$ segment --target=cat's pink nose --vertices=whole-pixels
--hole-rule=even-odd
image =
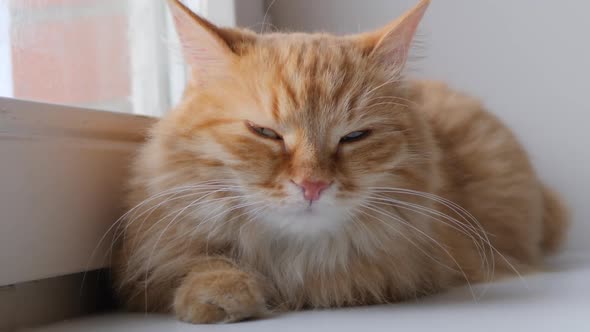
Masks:
[[[323,181],[317,181],[303,180],[299,183],[295,182],[298,186],[302,188],[305,200],[312,201],[316,201],[319,199],[322,192],[324,190],[330,186],[330,183]]]

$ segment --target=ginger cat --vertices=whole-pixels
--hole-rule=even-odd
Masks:
[[[403,76],[411,40],[430,1],[422,0],[417,6],[392,23],[374,32],[341,37],[324,34],[282,33],[256,34],[248,30],[219,28],[191,12],[178,1],[169,1],[192,76],[181,103],[158,122],[133,166],[128,212],[118,231],[114,269],[119,293],[131,310],[173,312],[179,319],[194,323],[230,322],[260,316],[270,311],[376,304],[413,298],[462,284],[486,281],[539,267],[545,254],[553,252],[563,240],[567,223],[566,212],[557,198],[537,177],[525,152],[508,128],[485,110],[479,102],[438,83],[412,81]]]

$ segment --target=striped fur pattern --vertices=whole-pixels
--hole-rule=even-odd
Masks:
[[[273,311],[387,303],[421,296],[458,285],[482,282],[540,267],[543,255],[554,251],[562,241],[568,216],[558,198],[537,177],[526,154],[509,129],[473,99],[440,83],[411,81],[402,75],[410,40],[429,1],[425,1],[391,25],[373,33],[341,37],[326,34],[274,33],[258,35],[246,30],[218,28],[190,12],[177,1],[170,1],[193,75],[181,103],[158,122],[136,160],[129,186],[129,211],[117,226],[114,268],[118,290],[130,309],[175,313],[180,319],[195,323],[229,322],[263,315]],[[318,201],[306,201],[297,184],[302,178],[330,182]],[[279,138],[262,137],[248,128],[250,123],[272,130]],[[369,133],[360,140],[342,143],[342,136],[363,129]]]

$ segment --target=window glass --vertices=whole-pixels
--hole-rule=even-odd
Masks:
[[[177,101],[184,86],[185,71],[178,43],[165,1],[159,0],[0,0],[0,96],[85,107],[104,110],[152,115],[159,115]],[[184,2],[200,14],[205,15],[206,4],[204,0],[193,0]]]

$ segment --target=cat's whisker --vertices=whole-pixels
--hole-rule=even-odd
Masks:
[[[359,225],[365,232],[366,235],[372,235],[373,233],[363,221],[359,220],[359,218],[352,212],[347,212],[351,219],[355,225]],[[382,241],[381,237],[371,236],[372,240],[377,242],[378,249],[379,248],[385,250],[386,246]],[[357,247],[357,250],[359,251],[362,249],[359,247]],[[358,209],[354,209],[353,211],[357,211],[358,213]]]
[[[187,215],[185,215],[178,220],[180,221],[184,220],[188,215],[188,212],[192,212],[196,209],[205,210],[207,206],[217,204],[229,200],[239,199],[240,197],[230,196],[224,197],[212,198],[206,199],[215,193],[214,192],[210,192],[194,200],[188,204],[169,213],[161,218],[153,224],[148,231],[148,234],[154,226],[158,223],[165,220],[174,215],[173,218],[177,218],[184,213],[187,212]],[[223,190],[219,190],[215,192],[223,192]],[[200,221],[198,222],[201,224],[204,222]]]
[[[354,225],[360,228],[364,228],[364,230],[368,233],[366,234],[370,234],[370,232],[363,223],[358,220],[358,219],[352,212],[348,211],[347,210],[347,214]],[[358,257],[359,256],[361,256],[361,248],[357,245],[355,249],[356,249]]]
[[[438,241],[431,236],[427,234],[401,217],[392,214],[380,208],[370,204],[362,204],[363,207],[372,211],[379,213],[397,221],[398,222],[410,228],[419,234],[423,236],[441,249],[453,262],[457,267],[464,278],[472,295],[473,299],[477,302],[478,297],[476,296],[470,281],[467,275],[461,266],[452,254]]]
[[[149,273],[151,269],[151,264],[154,252],[157,247],[157,245],[170,226],[174,224],[178,217],[188,209],[205,198],[211,195],[220,191],[221,190],[217,190],[206,194],[206,195],[195,200],[181,209],[176,214],[160,233],[156,240],[151,252],[148,256],[146,268],[145,267],[144,294],[145,307],[146,313],[148,306],[148,279]],[[155,223],[149,228],[146,234],[150,233],[151,229],[163,220],[173,214],[172,212],[166,216]]]
[[[212,199],[208,201],[202,202],[201,202],[198,204],[194,204],[195,206],[200,205],[200,207],[204,207],[210,204],[215,204],[216,202],[217,201],[232,198],[240,198],[238,197],[220,197],[222,198]],[[170,216],[176,212],[177,212],[182,209],[179,209],[170,214]],[[180,222],[183,218],[179,218],[176,222],[176,223]],[[174,243],[174,240],[176,239],[171,239],[171,243]],[[150,244],[145,244],[148,245]]]
[[[179,186],[171,188],[155,194],[149,197],[133,207],[122,216],[119,220],[126,218],[129,214],[136,211],[142,206],[148,203],[165,195],[174,194],[186,191],[189,191],[197,189],[212,189],[221,186],[225,187],[228,185],[219,180],[212,180],[206,181],[196,184]],[[135,216],[131,216],[132,219],[137,217]]]
[[[370,219],[370,220],[374,220],[379,222],[390,230],[395,232],[395,233],[403,238],[407,241],[412,245],[426,257],[430,259],[444,268],[454,272],[459,272],[459,271],[441,262],[427,252],[419,245],[408,237],[403,231],[396,228],[391,224],[378,217],[375,216],[361,209],[357,209],[358,212],[364,215]],[[371,210],[371,208],[364,205],[360,207],[366,209]]]
[[[492,257],[491,261],[492,267],[492,275],[494,274],[495,268],[495,263],[494,254],[501,258],[507,265],[517,276],[524,285],[528,287],[526,281],[521,274],[511,262],[496,248],[492,245],[487,233],[479,221],[468,211],[456,203],[442,197],[429,193],[417,191],[409,189],[386,187],[371,187],[372,190],[379,190],[383,192],[395,193],[413,195],[433,200],[447,207],[464,218],[461,213],[463,213],[476,225],[481,229],[481,233],[486,239],[489,246]]]
[[[206,199],[212,195],[220,193],[230,193],[233,191],[225,188],[221,188],[211,191],[207,191],[206,193],[190,203],[184,207],[178,209],[170,212],[155,222],[144,232],[143,233],[147,236],[153,228],[157,226],[160,222],[166,219],[172,215],[178,212],[183,212],[187,209],[195,205],[191,205],[191,204],[195,204],[202,201]],[[141,237],[139,240],[142,241]]]
[[[196,201],[194,201],[188,205],[174,217],[160,233],[153,246],[150,254],[148,260],[145,273],[144,290],[145,302],[147,311],[147,304],[148,300],[147,293],[147,289],[150,282],[148,278],[149,272],[151,269],[151,261],[159,243],[163,236],[173,224],[178,223],[183,220],[176,218],[187,209],[195,205]],[[262,202],[253,202],[251,203],[245,203],[233,207],[214,216],[203,218],[194,230],[208,223],[223,214],[228,214],[235,210],[256,205]],[[243,199],[245,196],[238,196],[236,197],[228,197],[218,198],[215,202],[209,201],[203,206],[201,208],[205,207],[211,204],[216,204],[220,202],[218,200],[237,199]],[[205,253],[208,255],[208,244],[210,236],[215,231],[211,230],[207,236]],[[230,222],[246,213],[244,213],[225,221],[225,223]],[[222,225],[217,225],[218,229]],[[190,239],[189,241],[189,248],[190,246]]]
[[[489,235],[473,215],[463,208],[457,204],[449,200],[439,196],[429,193],[416,191],[414,190],[398,188],[380,187],[374,187],[369,188],[379,193],[383,193],[406,194],[413,195],[425,198],[432,200],[444,206],[455,213],[466,222],[465,226],[469,225],[472,228],[477,227],[482,236],[484,236],[487,242],[490,243],[488,236]],[[472,221],[476,226],[471,225]]]
[[[479,254],[482,260],[482,264],[487,265],[491,265],[491,267],[486,268],[486,280],[492,281],[495,273],[495,266],[494,253],[495,249],[488,238],[486,233],[481,234],[477,231],[478,237],[481,237],[482,243],[486,243],[490,251],[490,257],[489,262],[486,255]],[[443,202],[441,204],[447,207],[452,211],[458,214],[465,222],[464,226],[471,226],[471,229],[475,229],[469,222],[464,216],[451,206],[448,204]],[[429,195],[426,193],[427,198],[434,199],[431,197],[436,195]],[[444,215],[440,211],[436,211],[438,215]],[[456,225],[462,224],[457,221]],[[479,229],[483,231],[483,227]],[[475,239],[473,243],[476,243]],[[482,247],[482,252],[484,252],[483,249]],[[412,204],[411,202],[407,204]],[[475,245],[479,248],[481,247]]]
[[[215,220],[220,216],[224,214],[228,214],[237,209],[247,205],[243,204],[234,206],[228,209],[225,204],[231,203],[235,200],[242,200],[248,197],[247,195],[243,195],[239,196],[232,196],[213,199],[208,200],[197,206],[201,210],[205,210],[212,206],[217,209],[210,212],[206,215],[198,218],[199,222],[191,232],[190,235],[191,238],[197,235],[203,226]],[[186,219],[189,215],[185,215],[185,216],[179,219],[179,221]],[[211,214],[218,212],[215,210],[223,210],[216,215]],[[185,236],[184,234],[180,234],[179,237]],[[212,229],[207,232],[212,233],[213,231]]]
[[[216,186],[208,185],[206,186],[195,186],[189,189],[185,189],[180,192],[173,194],[172,196],[165,199],[161,202],[144,211],[139,215],[129,218],[123,231],[121,235],[118,234],[116,240],[122,235],[124,237],[129,228],[136,220],[142,216],[147,213],[143,220],[139,226],[136,232],[141,232],[143,225],[155,211],[161,207],[169,204],[173,201],[179,200],[185,198],[192,197],[196,195],[200,195],[204,193],[209,192],[214,189],[231,189],[224,185],[218,185]],[[180,196],[175,196],[181,193],[189,190],[189,194],[185,194]]]
[[[402,201],[387,197],[383,197],[369,197],[368,200],[378,204],[388,205],[389,204],[399,208],[406,209],[442,223],[463,234],[471,239],[476,247],[483,265],[488,273],[488,280],[491,280],[489,273],[489,263],[484,246],[486,244],[490,245],[485,239],[485,238],[478,233],[476,229],[468,227],[457,220],[439,211],[415,204]],[[453,224],[450,224],[434,216],[442,217]],[[476,235],[480,240],[476,239]]]
[[[154,227],[158,224],[164,220],[165,220],[174,214],[186,208],[187,207],[183,207],[173,211],[164,216],[157,221],[150,227],[146,233],[144,233],[144,237],[143,238],[139,238],[135,241],[136,245],[139,245],[145,238]],[[199,201],[199,202],[203,199],[214,193],[221,192],[225,191],[222,189],[215,190],[217,191],[206,193],[208,194],[204,195],[193,201],[189,205],[194,204],[192,205],[197,205],[196,202]],[[203,202],[202,203],[202,204],[207,203],[209,202],[207,201]],[[137,247],[132,251],[136,252]],[[199,194],[203,194],[201,193],[196,193]]]
[[[223,212],[228,214],[235,210],[241,209],[247,207],[254,206],[262,202],[254,202],[252,203],[246,203],[232,207],[231,209]],[[167,228],[173,224],[175,220],[172,220],[160,234],[154,245],[154,248],[152,248],[152,253],[149,258],[151,258],[161,238],[167,230]],[[205,218],[201,221],[199,223],[195,229],[194,233],[198,227],[203,225],[207,223],[211,220],[215,220],[219,215],[216,216]],[[214,231],[211,231],[206,238],[205,249],[205,256],[208,256],[209,250],[208,251],[210,237],[208,236]],[[149,284],[149,281],[146,276],[145,285],[145,300],[147,304],[147,288]],[[247,213],[242,213],[242,214],[235,216],[232,218],[225,221],[226,224],[242,216]],[[148,261],[148,265],[146,269],[146,274],[149,273],[150,265]],[[226,198],[239,199],[244,197],[224,197]],[[187,245],[190,249],[190,243],[193,237],[192,235]],[[206,202],[210,204],[213,202]],[[179,219],[176,223],[181,221]],[[256,218],[252,218],[253,221]],[[221,225],[217,226],[221,228]]]
[[[227,224],[241,217],[250,213],[252,213],[245,208],[247,208],[258,205],[265,202],[263,201],[257,201],[253,202],[248,202],[244,203],[234,206],[227,211],[223,211],[212,218],[207,219],[210,220],[214,220],[220,216],[224,214],[230,215],[233,212],[237,210],[243,209],[247,210],[242,213],[232,217],[232,218],[216,223],[215,227],[208,232],[206,237],[208,242],[212,234],[216,234],[220,228],[223,228]]]
[[[490,267],[490,261],[493,257],[488,258],[486,247],[492,245],[477,231],[468,232],[471,230],[463,224],[446,215],[427,208],[411,206],[410,207],[396,204],[396,207],[409,210],[419,214],[424,215],[445,225],[461,233],[470,238],[476,248],[476,251],[480,259],[482,269],[487,272],[486,280],[490,282],[493,278],[493,272]],[[450,224],[440,219],[428,214],[429,213],[441,216],[455,224]],[[427,211],[425,213],[421,211]]]
[[[256,221],[265,211],[267,209],[270,207],[270,204],[265,204],[249,212],[251,216],[240,226],[238,233],[239,234],[241,235],[244,229],[245,228]]]
[[[374,220],[378,221],[389,229],[393,231],[397,234],[402,237],[411,244],[423,254],[438,264],[447,269],[454,272],[459,272],[459,271],[441,262],[427,252],[420,246],[415,242],[409,238],[407,236],[402,230],[396,228],[390,223],[374,215],[362,210],[363,208],[380,214],[384,214],[388,217],[392,218],[392,216],[383,212],[379,211],[373,207],[369,204],[361,204],[359,208],[355,210],[363,214],[369,218],[369,220]],[[407,227],[408,226],[405,221],[395,220],[400,223],[400,224]]]
[[[407,202],[402,200],[396,199],[383,195],[378,195],[374,197],[369,197],[369,199],[375,199],[379,201],[385,202],[389,202],[393,204],[398,204],[403,206],[407,208],[411,208],[429,213],[439,217],[441,217],[448,221],[453,223],[455,225],[448,225],[455,227],[460,227],[462,232],[471,232],[479,237],[484,237],[478,232],[482,231],[469,224],[465,224],[454,218],[446,214],[435,209],[429,208],[418,204]]]
[[[136,218],[136,216],[130,214],[136,213],[138,209],[154,200],[162,197],[168,195],[174,195],[181,192],[194,190],[197,185],[184,185],[182,186],[174,187],[163,191],[153,195],[145,199],[130,209],[121,216],[114,224],[116,224],[128,217],[131,219]]]
[[[441,197],[431,193],[417,191],[415,190],[401,188],[381,187],[372,187],[368,189],[381,192],[396,193],[414,195],[430,199],[435,201],[450,209],[456,213],[460,216],[467,222],[466,216],[481,230],[482,234],[487,236],[488,234],[476,218],[468,211],[456,203],[443,197]]]
[[[491,282],[490,272],[487,255],[486,254],[484,241],[480,242],[472,235],[467,232],[445,222],[428,214],[421,211],[406,207],[402,205],[392,203],[374,202],[378,204],[388,205],[389,204],[397,208],[402,208],[428,217],[432,219],[437,220],[442,223],[458,231],[471,239],[473,242],[481,262],[483,270],[486,271],[486,280]]]
[[[114,222],[112,224],[105,232],[101,237],[91,253],[85,267],[81,282],[80,293],[82,293],[85,281],[86,276],[91,264],[98,250],[111,232],[114,228],[114,233],[113,240],[110,247],[110,253],[112,253],[115,239],[117,233],[119,228],[125,219],[125,222],[127,228],[129,222],[126,219],[130,214],[134,213],[142,206],[154,200],[167,195],[174,195],[177,191],[182,190],[189,190],[194,186],[190,185],[186,185],[172,188],[161,192],[151,196],[145,199],[126,212]]]
[[[125,237],[129,227],[138,219],[147,213],[147,214],[143,219],[141,223],[138,228],[140,232],[143,225],[155,211],[161,207],[161,206],[169,204],[174,201],[190,197],[194,197],[196,195],[200,195],[213,189],[217,189],[214,187],[209,189],[207,188],[199,188],[198,190],[192,189],[187,189],[180,191],[182,192],[173,193],[171,197],[166,198],[159,203],[142,212],[142,213],[138,215],[128,219],[125,227],[121,233],[117,235],[113,242],[116,242],[121,236]],[[188,191],[188,194],[184,194],[179,196],[175,196]]]
[[[386,191],[390,193],[406,194],[418,196],[432,200],[446,207],[458,215],[465,221],[467,225],[470,225],[470,221],[478,227],[480,233],[484,238],[490,249],[491,263],[491,274],[488,279],[493,279],[495,267],[494,251],[499,252],[491,243],[488,234],[480,223],[473,215],[456,203],[442,197],[429,193],[406,189],[398,188],[376,187],[372,190]],[[518,274],[518,270],[514,272]]]

